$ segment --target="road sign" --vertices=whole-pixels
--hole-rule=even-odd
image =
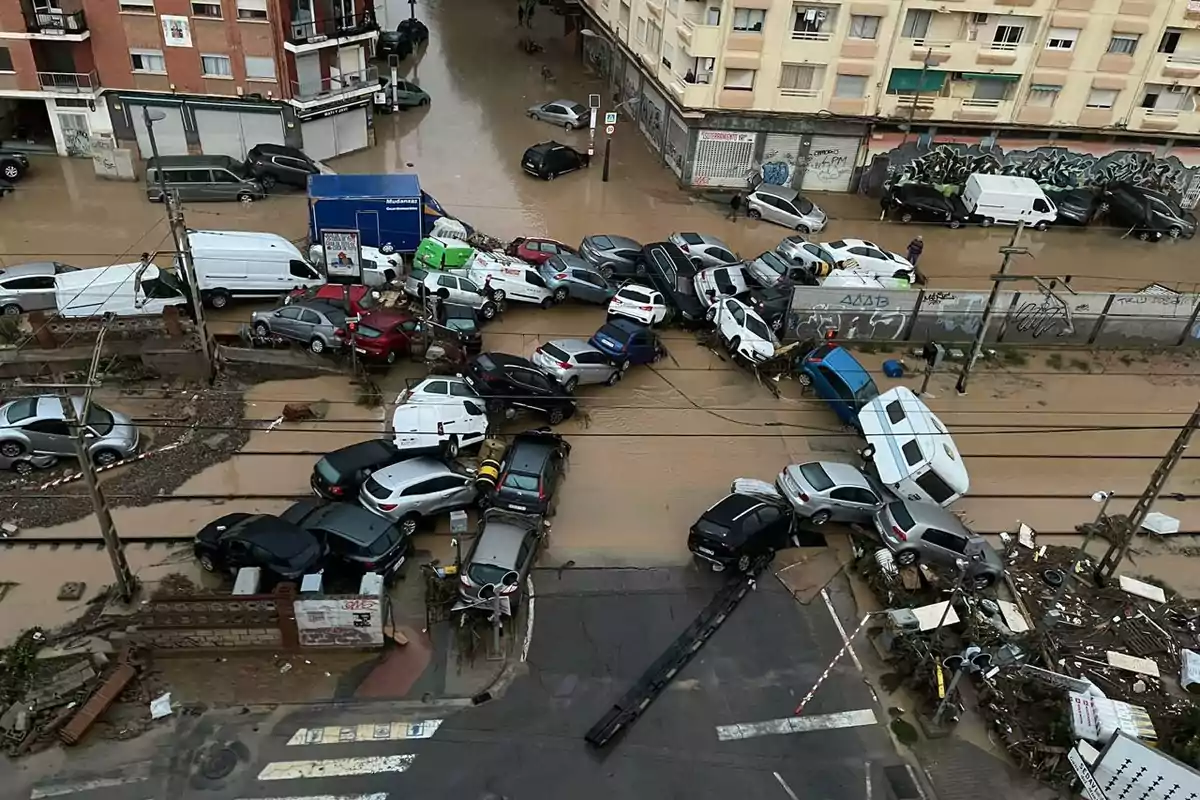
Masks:
[[[593,109],[597,109],[600,107],[601,99],[600,94],[589,94],[589,108]]]
[[[605,126],[611,126],[617,124],[617,112],[605,112]]]
[[[605,131],[607,135],[612,135],[615,130],[615,125],[606,125]]]

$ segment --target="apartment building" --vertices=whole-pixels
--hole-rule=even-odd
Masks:
[[[1169,172],[1173,183],[1190,180],[1199,161],[1200,113],[1195,106],[1200,84],[1200,2],[1196,0],[811,0],[585,0],[584,58],[609,77],[617,96],[636,112],[638,126],[684,183],[696,186],[743,186],[748,174],[805,189],[846,190],[883,157],[883,170],[895,169],[939,144],[1027,161],[1052,150],[1097,162],[1122,157],[1125,171]]]
[[[369,63],[379,31],[370,5],[361,0],[0,0],[0,139],[65,155],[89,156],[99,146],[127,147],[146,159],[151,151],[144,110],[151,109],[156,144],[161,155],[194,153],[223,154],[241,159],[258,142],[298,145],[318,159],[369,146],[372,99],[377,86],[377,69]]]

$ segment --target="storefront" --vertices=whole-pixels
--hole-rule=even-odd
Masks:
[[[757,133],[713,130],[702,130],[698,132],[692,174],[691,185],[699,187],[718,187],[749,188]]]
[[[809,144],[800,188],[809,191],[822,191],[845,192],[851,189],[862,143],[862,137],[822,135],[813,135]]]
[[[149,159],[154,151],[145,119],[144,108],[149,107],[152,118],[154,141],[158,154],[162,156],[189,154],[188,143],[184,122],[182,102],[172,104],[160,103],[131,103],[126,105],[135,135],[138,149],[144,159]],[[153,119],[161,114],[162,119]]]
[[[371,96],[355,98],[347,102],[327,107],[300,111],[298,115],[300,120],[304,151],[313,159],[322,160],[367,148],[370,144],[371,114]]]
[[[285,144],[285,128],[279,108],[271,108],[247,110],[220,106],[206,107],[193,103],[194,116],[203,153],[225,155],[244,161],[248,150],[259,144]]]
[[[111,93],[105,97],[113,131],[118,147],[130,147],[134,141],[141,159],[149,159],[153,152],[143,110],[151,110],[154,137],[159,156],[197,154],[224,155],[243,160],[248,150],[258,144],[267,143],[299,146],[292,109],[286,103],[263,100],[217,100],[211,97],[164,96],[151,94]]]
[[[662,95],[654,89],[650,81],[643,81],[641,99],[637,107],[637,112],[639,127],[655,151],[660,151],[663,146],[664,127],[666,118],[666,104]]]
[[[677,178],[682,178],[688,154],[689,138],[689,130],[685,122],[675,111],[670,112],[664,156],[667,164],[675,174]]]

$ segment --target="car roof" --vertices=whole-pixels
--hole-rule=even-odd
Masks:
[[[877,248],[878,246],[864,240],[852,238],[843,238],[831,243],[825,243],[826,249],[844,249],[849,247],[860,246],[873,247]],[[841,242],[841,246],[835,246],[837,242]]]
[[[570,355],[598,351],[585,340],[572,338],[570,339],[556,339],[547,341],[546,344],[550,344]]]
[[[598,238],[605,238],[611,243],[609,247],[596,244],[603,249],[626,249],[639,250],[643,247],[641,243],[629,237],[619,235],[607,234],[597,234],[586,237],[587,239],[594,242]]]
[[[555,104],[564,105],[570,107],[577,105],[583,105],[575,100],[561,98],[556,100],[548,101],[542,105]]]
[[[16,265],[0,270],[0,280],[21,277],[55,275],[57,270],[55,262],[31,262]]]
[[[409,313],[389,308],[381,308],[366,311],[362,315],[360,319],[362,323],[372,327],[386,327],[414,319]]]
[[[630,335],[640,332],[649,330],[645,326],[632,320],[622,317],[614,316],[614,318],[607,322],[602,326],[601,331],[605,327],[614,327]]]
[[[339,318],[343,318],[347,315],[344,309],[329,302],[318,300],[301,300],[290,304],[291,305],[312,310],[330,317],[335,321]]]
[[[769,184],[761,184],[753,191],[760,194],[765,194],[789,200],[791,200],[799,196],[799,192],[789,187],[777,186]]]
[[[371,475],[375,480],[393,487],[401,487],[430,478],[456,473],[443,462],[431,457],[422,456],[405,460],[376,471]]]
[[[841,462],[832,462],[821,461],[817,462],[806,462],[818,464],[826,473],[836,486],[854,486],[869,489],[873,488],[865,475],[855,466]]]
[[[520,547],[529,532],[528,528],[502,518],[485,518],[477,546],[471,556],[471,562],[491,564],[506,569],[514,569],[518,566],[516,562]]]
[[[362,466],[381,461],[392,456],[395,452],[388,441],[380,439],[374,439],[354,444],[328,453],[322,458],[340,473]]]
[[[286,155],[296,157],[310,158],[302,151],[298,148],[272,143],[259,143],[252,147],[250,151],[258,151],[262,153],[266,153],[278,155]]]
[[[320,507],[306,519],[306,523],[314,527],[319,526],[355,544],[368,545],[375,541],[393,525],[390,521],[357,505],[346,503],[332,503]]]
[[[822,363],[828,366],[844,380],[853,391],[857,391],[860,387],[872,380],[869,373],[847,349],[837,345],[822,345],[810,353],[805,358],[819,358]]]
[[[720,525],[729,526],[738,518],[747,512],[766,503],[762,498],[748,495],[734,493],[728,495],[705,512],[703,516],[707,520]]]
[[[953,533],[958,533],[966,535],[973,535],[973,531],[965,525],[957,515],[946,509],[930,503],[915,501],[898,500],[905,508],[914,521],[921,525],[943,529]]]
[[[690,232],[681,232],[674,235],[689,245],[717,246],[732,251],[732,248],[722,240],[717,237],[705,234]]]
[[[898,194],[908,194],[932,196],[933,195],[944,196],[944,194],[934,187],[926,184],[908,183],[895,187],[894,192]]]
[[[456,318],[454,319],[465,318],[474,319],[476,315],[475,309],[469,305],[452,303],[441,303],[438,309],[448,318]]]
[[[510,450],[506,455],[509,470],[521,473],[534,474],[539,473],[546,460],[557,450],[557,443],[532,436],[516,438]]]
[[[434,374],[426,377],[413,387],[412,392],[420,390],[431,382],[438,381],[442,381],[454,384],[465,385],[465,380],[461,376],[455,375],[438,375]]]
[[[598,274],[596,268],[591,265],[592,264],[582,257],[571,253],[563,253],[552,256],[543,263],[548,264],[558,264],[565,268],[574,269],[579,269]]]
[[[273,515],[261,515],[248,521],[237,533],[238,538],[262,547],[274,555],[286,560],[302,554],[315,544],[315,538],[306,530]]]
[[[530,360],[523,357],[505,353],[490,351],[478,354],[475,358],[477,364],[480,359],[485,357],[498,368],[511,367],[509,366],[530,369],[538,369]]]

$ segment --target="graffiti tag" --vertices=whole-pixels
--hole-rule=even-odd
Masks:
[[[1032,300],[1024,302],[1012,313],[1010,320],[1016,323],[1015,328],[1022,333],[1028,333],[1034,340],[1059,327],[1056,338],[1074,334],[1074,327],[1066,304],[1058,298],[1046,293],[1040,303]]]
[[[839,301],[841,305],[856,308],[885,308],[889,306],[889,297],[880,295],[860,294],[851,295],[847,294]]]

